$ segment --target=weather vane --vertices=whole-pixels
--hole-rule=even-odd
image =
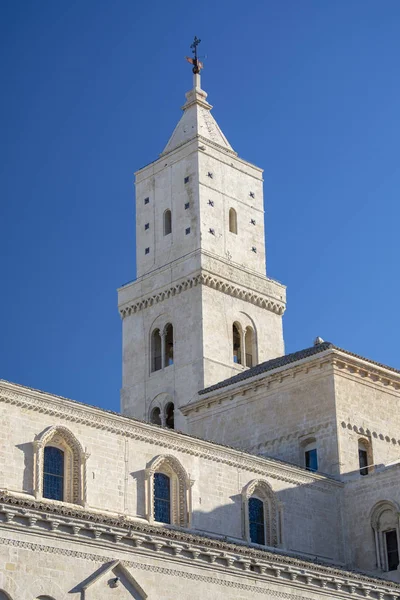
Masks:
[[[198,58],[197,51],[197,47],[200,43],[202,41],[196,37],[198,36],[195,36],[193,42],[190,47],[194,56],[193,58],[187,56],[185,57],[187,61],[193,65],[193,66],[192,70],[194,74],[199,74],[204,65],[203,64]]]

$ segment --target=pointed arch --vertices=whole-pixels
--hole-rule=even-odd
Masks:
[[[276,547],[282,545],[282,507],[271,487],[265,480],[260,479],[256,479],[251,481],[243,488],[242,492],[243,512],[244,516],[243,525],[243,536],[248,542],[252,542],[250,528],[249,501],[252,499],[256,499],[262,502],[262,512],[264,520],[264,535],[265,545]]]
[[[36,499],[42,499],[44,495],[44,461],[46,448],[55,448],[62,452],[63,456],[63,492],[62,497],[63,501],[71,503],[85,505],[86,503],[86,462],[90,455],[85,451],[77,438],[67,427],[58,425],[47,428],[34,442],[34,491]]]
[[[170,523],[176,525],[186,527],[190,526],[191,514],[191,489],[193,482],[178,459],[171,455],[159,455],[152,459],[145,470],[146,482],[146,497],[147,517],[150,523],[155,523],[155,496],[154,492],[155,484],[155,475],[160,474],[169,478],[170,484],[170,494],[168,500],[170,504]]]

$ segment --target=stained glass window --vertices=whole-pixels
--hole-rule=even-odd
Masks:
[[[154,520],[163,523],[171,523],[170,512],[170,479],[167,475],[160,473],[154,473]]]
[[[63,501],[64,492],[64,452],[58,448],[49,446],[46,446],[44,450],[44,465],[43,488],[43,497]]]
[[[256,498],[250,498],[248,503],[249,515],[249,522],[250,538],[251,542],[263,545],[265,545],[265,536],[264,513],[264,508],[263,503],[260,499]]]

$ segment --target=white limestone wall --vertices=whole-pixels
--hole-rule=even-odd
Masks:
[[[337,368],[335,374],[335,393],[340,455],[340,469],[343,476],[357,474],[359,469],[358,450],[358,443],[361,438],[369,441],[372,451],[372,463],[378,465],[384,465],[400,459],[400,413],[399,409],[400,395],[397,384],[391,385],[390,380],[391,375],[381,372],[381,376],[376,373],[365,371],[357,371],[352,367],[347,368]]]
[[[233,362],[233,324],[238,323],[244,332],[250,326],[255,335],[253,358],[255,365],[283,354],[284,350],[282,324],[282,317],[268,310],[251,303],[202,285],[202,315],[204,370],[204,388],[233,376],[243,371],[246,367]],[[253,351],[249,347],[246,352]]]
[[[374,534],[371,523],[371,513],[378,502],[388,501],[400,507],[400,463],[391,467],[378,469],[366,476],[361,476],[346,482],[343,499],[344,517],[343,521],[346,556],[346,562],[351,567],[375,574],[400,583],[400,570],[385,573],[381,569],[377,569],[377,558]]]
[[[0,530],[0,589],[6,592],[10,600],[31,600],[45,595],[53,600],[140,600],[146,598],[150,600],[214,600],[223,598],[229,600],[252,600],[256,598],[274,599],[278,597],[290,599],[301,598],[316,600],[321,598],[321,584],[315,569],[311,573],[308,584],[299,566],[294,565],[298,578],[272,571],[267,576],[241,568],[227,568],[218,563],[211,564],[205,559],[202,565],[190,558],[175,557],[133,548],[127,549],[119,548],[112,542],[105,544],[90,540],[65,539],[44,533],[4,532]],[[323,598],[344,598],[351,597],[343,577],[333,570],[322,575],[325,587]],[[117,559],[123,561],[125,571],[118,567],[93,581],[96,574],[101,574],[109,563]],[[379,585],[382,600],[389,600],[391,590]],[[120,583],[115,589],[109,585],[115,576],[120,576]],[[335,581],[344,582],[345,588],[336,589]],[[126,572],[140,588],[134,587],[126,577]],[[363,580],[357,581],[354,577],[354,583],[359,586],[364,584]],[[368,582],[370,590],[376,582]],[[371,598],[379,598],[373,592]]]
[[[201,240],[202,250],[229,260],[250,270],[265,275],[265,246],[262,171],[256,167],[237,158],[219,151],[207,145],[204,151],[199,152],[198,158],[200,215],[202,236]],[[229,231],[229,208],[236,210],[238,231],[236,234]],[[255,225],[251,224],[251,220],[255,220]],[[251,250],[254,246],[256,253]],[[214,231],[213,235],[210,230]]]
[[[147,420],[153,403],[160,394],[168,395],[177,407],[190,401],[202,386],[203,378],[202,350],[201,295],[200,286],[195,286],[182,292],[137,312],[123,320],[123,387],[121,397],[121,409],[124,414]],[[166,323],[172,323],[174,330],[174,364],[158,371],[151,372],[151,332],[156,328],[163,329]],[[186,425],[181,414],[176,410],[176,428],[184,430]]]
[[[207,439],[275,457],[304,466],[304,445],[308,439],[316,439],[318,455],[319,471],[329,473],[338,473],[338,458],[334,387],[332,368],[328,364],[315,360],[270,374],[248,386],[237,384],[213,393],[204,401],[206,405],[197,411],[188,413],[189,428],[192,434]]]
[[[196,142],[192,142],[183,149],[178,150],[140,170],[136,175],[136,237],[137,259],[137,277],[150,272],[190,253],[199,247],[200,235],[198,201],[198,171],[197,146]],[[163,216],[166,209],[172,210],[172,233],[164,236],[163,221]],[[149,248],[149,254],[145,253],[145,248]],[[185,183],[186,176],[190,180]],[[191,232],[186,234],[188,227]],[[189,208],[184,207],[189,202]],[[146,198],[150,200],[145,204]]]
[[[105,513],[124,514],[145,519],[145,468],[155,456],[169,453],[180,461],[187,474],[194,482],[192,488],[192,529],[204,532],[211,532],[243,540],[242,507],[241,493],[244,486],[252,480],[261,478],[269,483],[283,507],[283,527],[284,547],[312,556],[319,554],[337,562],[341,556],[341,532],[336,526],[339,519],[338,484],[296,469],[228,449],[219,448],[174,432],[134,421],[61,399],[48,403],[45,395],[35,396],[32,401],[35,410],[29,408],[30,400],[23,407],[0,401],[0,455],[1,459],[0,488],[15,493],[33,494],[33,442],[51,425],[64,425],[74,434],[89,456],[87,460],[87,506]],[[325,537],[323,531],[329,531],[330,535]],[[44,414],[47,409],[53,414]]]

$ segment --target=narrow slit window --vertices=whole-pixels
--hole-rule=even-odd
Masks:
[[[233,323],[233,362],[237,364],[242,364],[241,347],[241,337],[239,329],[237,325]]]
[[[144,200],[144,204],[147,205],[145,204],[149,204],[149,197],[146,197]]]
[[[172,228],[172,217],[171,210],[167,209],[164,213],[164,236],[171,234]]]
[[[152,410],[150,419],[151,423],[158,425],[161,425],[161,412],[159,407],[156,407]]]
[[[189,227],[185,229],[185,233],[186,235],[190,234],[191,229],[189,228],[191,227]]]
[[[229,231],[235,234],[237,234],[237,214],[235,210],[236,209],[230,208],[229,213]]]

